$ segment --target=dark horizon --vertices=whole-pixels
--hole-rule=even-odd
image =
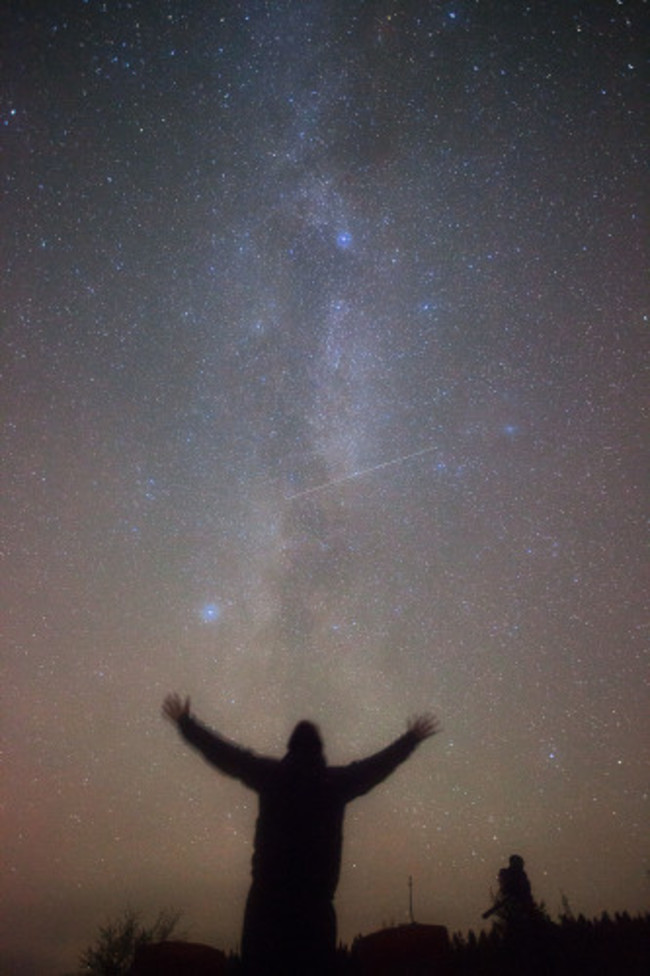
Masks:
[[[363,971],[362,960],[384,959],[409,951],[421,962],[432,960],[444,976],[486,976],[493,973],[503,976],[502,967],[515,965],[511,976],[532,975],[523,965],[522,960],[541,965],[539,976],[588,976],[592,971],[600,976],[620,976],[622,961],[629,976],[642,975],[650,958],[650,912],[604,911],[591,918],[577,912],[566,902],[561,913],[553,917],[540,905],[542,914],[535,928],[522,936],[508,932],[502,920],[453,932],[438,924],[413,920],[397,922],[356,935],[348,942],[339,941],[337,952],[336,974],[351,976]],[[205,947],[221,954],[227,973],[240,974],[239,946],[221,946],[207,940],[192,938],[185,928],[187,921],[179,915],[168,936],[151,940],[156,945],[186,943],[191,949]],[[18,976],[78,976],[81,951],[68,967],[43,970],[41,962],[34,963],[26,954],[6,958],[7,974]],[[138,930],[151,933],[164,912],[149,917],[128,907],[112,918],[104,918],[83,946],[83,950],[99,947],[101,930],[110,923],[116,931],[124,931],[120,924],[123,918],[136,916]],[[521,959],[519,967],[513,963],[513,957]]]
[[[50,938],[50,949],[44,956],[37,947],[30,953],[17,948],[10,954],[4,950],[3,963],[12,976],[67,976],[75,973],[75,962],[84,950],[95,943],[100,929],[109,923],[116,923],[126,913],[136,913],[145,929],[149,929],[162,912],[178,913],[179,917],[171,938],[213,946],[229,956],[239,956],[242,930],[238,930],[229,938],[217,938],[214,933],[221,931],[218,918],[214,918],[211,905],[206,913],[205,898],[193,902],[204,911],[203,923],[197,925],[196,919],[170,901],[143,906],[129,902],[120,905],[116,900],[112,911],[91,910],[85,932],[77,931],[76,949],[65,952],[56,945],[56,937]],[[410,885],[408,877],[403,886],[403,903],[390,917],[355,931],[346,918],[339,913],[339,945],[350,953],[357,940],[383,930],[412,926],[443,926],[448,932],[452,944],[459,950],[459,941],[471,944],[471,940],[499,932],[498,919],[481,919],[482,911],[468,924],[448,924],[455,915],[448,905],[437,918],[421,917],[417,910],[417,885]],[[533,891],[536,902],[554,926],[569,923],[598,927],[604,918],[612,919],[612,924],[619,925],[621,918],[645,919],[650,926],[650,911],[645,904],[633,910],[623,906],[609,905],[592,912],[575,903],[560,889],[555,909],[542,894],[549,890],[532,875]],[[474,901],[485,909],[490,907],[499,891],[495,875],[481,898],[475,893]],[[83,918],[78,906],[63,907],[59,918],[62,928],[70,930],[69,920]],[[249,878],[245,878],[241,901],[242,911]],[[51,923],[44,934],[54,935]],[[218,890],[218,878],[214,878],[214,889]],[[409,899],[414,888],[415,904]]]

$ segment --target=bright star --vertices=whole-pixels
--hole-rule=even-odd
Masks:
[[[202,621],[205,623],[211,623],[216,621],[220,615],[220,609],[218,605],[214,603],[207,603],[202,608],[200,613]]]

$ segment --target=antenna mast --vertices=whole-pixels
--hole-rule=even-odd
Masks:
[[[409,915],[411,924],[414,924],[415,922],[413,910],[413,880],[410,874],[408,879],[409,895]]]

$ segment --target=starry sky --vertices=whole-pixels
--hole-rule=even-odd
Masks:
[[[556,916],[564,894],[575,912],[645,911],[650,894],[648,660],[644,608],[644,358],[648,311],[643,202],[648,145],[642,81],[644,0],[418,0],[60,0],[6,4],[0,130],[2,141],[3,604],[4,914],[0,966],[13,976],[55,976],[72,968],[99,925],[131,905],[151,919],[164,907],[180,909],[190,937],[226,948],[237,946],[249,875],[256,797],[208,768],[160,717],[161,700],[170,690],[189,695],[200,719],[260,753],[281,755],[294,722],[308,716],[320,724],[331,763],[348,762],[390,743],[413,713],[435,710],[444,729],[376,792],[350,806],[337,911],[342,939],[408,918],[408,876],[413,875],[415,918],[459,929],[478,928],[499,868],[514,851],[524,856],[535,894]]]

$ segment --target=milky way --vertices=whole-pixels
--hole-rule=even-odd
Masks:
[[[294,722],[309,716],[321,725],[330,762],[346,762],[389,743],[415,712],[434,710],[444,729],[376,792],[350,806],[337,910],[342,940],[408,917],[408,877],[413,876],[415,917],[457,929],[478,928],[499,868],[514,851],[524,856],[535,894],[556,916],[565,895],[575,912],[640,911],[648,900],[648,685],[643,544],[645,484],[643,359],[648,316],[643,205],[646,146],[641,0],[398,2],[71,1],[10,5],[4,40],[2,272],[5,640],[4,663],[5,902],[0,968],[17,976],[70,972],[99,925],[129,904],[149,915],[173,905],[193,937],[226,948],[237,946],[249,871],[256,798],[200,763],[159,715],[165,693],[189,694],[198,717],[260,753],[281,754]]]

